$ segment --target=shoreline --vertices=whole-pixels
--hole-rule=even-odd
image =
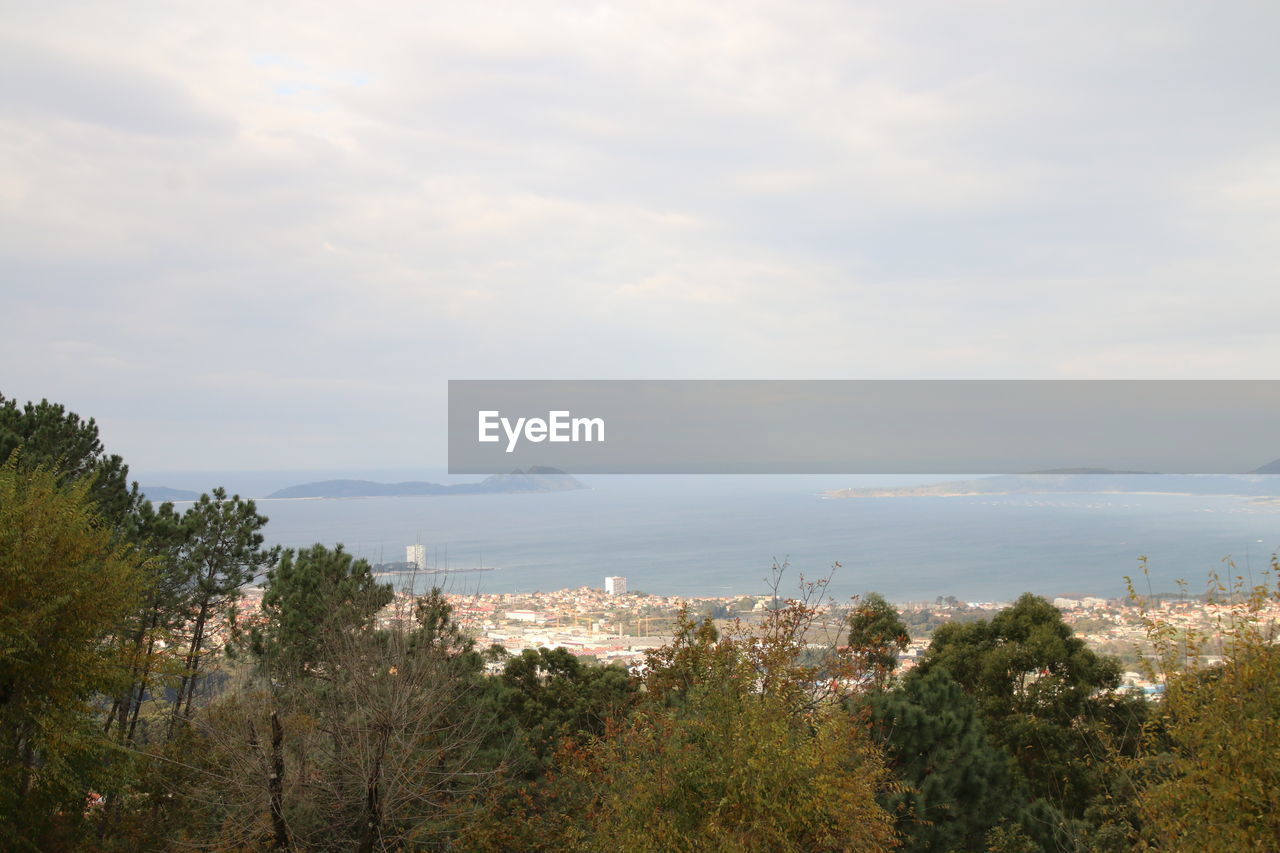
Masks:
[[[1280,503],[1280,496],[1251,495],[1235,493],[1205,493],[1178,491],[1118,490],[1056,490],[1040,491],[926,492],[892,491],[833,490],[819,493],[819,497],[824,500],[914,497],[936,497],[940,498],[959,497],[1032,496],[1075,495],[1126,495],[1192,497],[1228,497],[1248,499],[1258,502],[1271,502]]]

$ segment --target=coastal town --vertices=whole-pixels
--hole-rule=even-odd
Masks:
[[[483,649],[498,645],[511,655],[535,648],[563,648],[580,657],[606,664],[641,665],[647,652],[667,644],[682,610],[693,619],[708,618],[724,629],[738,620],[749,625],[782,601],[771,594],[710,597],[688,597],[629,591],[627,577],[605,577],[601,586],[528,593],[444,593],[455,618]],[[1050,598],[1077,635],[1096,651],[1119,658],[1124,668],[1122,687],[1156,693],[1159,689],[1142,663],[1152,653],[1147,628],[1154,618],[1182,634],[1206,638],[1202,663],[1213,664],[1219,659],[1214,655],[1238,605],[1212,602],[1196,596],[1156,597],[1151,601],[1083,596]],[[910,634],[910,641],[900,654],[898,672],[907,672],[925,654],[933,631],[942,624],[990,619],[1011,601],[962,601],[952,596],[939,596],[931,601],[893,603]],[[837,641],[846,614],[858,603],[856,598],[845,601],[824,600],[816,627],[826,630],[811,639],[815,648]],[[378,617],[380,625],[389,625],[411,614],[415,595],[402,587]],[[262,589],[253,587],[244,590],[241,617],[252,620],[260,610]],[[1272,602],[1256,612],[1258,620],[1280,626],[1280,605]]]

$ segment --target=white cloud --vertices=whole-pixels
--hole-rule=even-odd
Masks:
[[[0,61],[0,236],[9,327],[0,347],[7,396],[51,396],[114,424],[116,448],[141,467],[184,467],[199,438],[217,445],[207,463],[228,466],[399,465],[441,430],[447,377],[1266,376],[1278,353],[1263,318],[1275,317],[1277,70],[1270,38],[1280,13],[1260,3],[1200,9],[1164,5],[722,2],[696,4],[219,4],[22,5],[7,10]],[[246,387],[260,413],[240,415]]]

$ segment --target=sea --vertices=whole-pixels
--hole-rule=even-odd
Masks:
[[[331,499],[257,499],[258,510],[271,519],[264,530],[268,543],[289,547],[338,544],[375,564],[404,560],[406,545],[421,543],[438,574],[417,577],[418,586],[436,584],[452,592],[533,592],[585,586],[602,587],[606,576],[626,576],[629,588],[653,594],[698,597],[763,594],[771,589],[775,567],[784,567],[779,592],[794,593],[802,581],[831,577],[826,590],[837,600],[875,590],[895,602],[931,601],[943,595],[971,602],[1006,602],[1026,591],[1048,596],[1123,596],[1128,575],[1145,592],[1202,591],[1211,572],[1257,580],[1280,544],[1280,506],[1243,497],[1157,494],[1063,494],[828,499],[822,493],[837,488],[912,484],[959,478],[791,476],[581,476],[588,489],[552,493]],[[288,485],[340,476],[379,480],[428,479],[437,482],[471,481],[436,471],[399,472],[175,472],[147,475],[157,485],[203,490],[220,483],[246,496],[263,495]]]

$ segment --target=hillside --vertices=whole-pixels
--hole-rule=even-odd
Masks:
[[[199,499],[199,492],[160,486],[140,486],[140,490],[148,500],[155,502],[192,501]]]
[[[479,482],[447,485],[420,481],[389,483],[350,479],[329,480],[290,486],[267,495],[268,499],[299,498],[334,498],[412,496],[431,496],[549,492],[574,490],[586,488],[580,481],[561,470],[534,466],[526,470],[516,469],[509,473],[493,475]]]

